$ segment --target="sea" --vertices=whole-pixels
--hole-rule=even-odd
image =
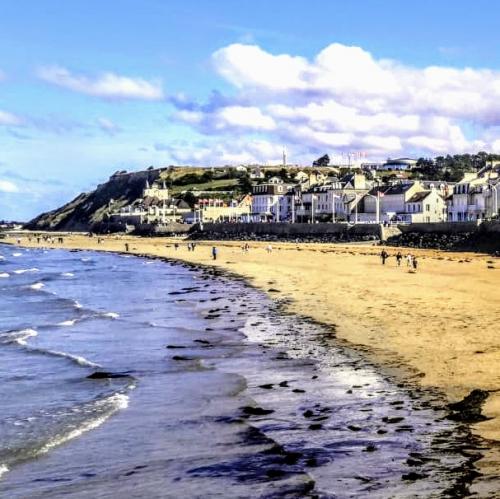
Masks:
[[[477,455],[471,450],[469,428],[448,419],[442,395],[403,383],[336,338],[335,329],[283,311],[286,304],[263,293],[236,276],[176,262],[119,254],[53,249],[29,249],[0,244],[0,498],[273,498],[314,497],[319,498],[460,497],[467,496]]]

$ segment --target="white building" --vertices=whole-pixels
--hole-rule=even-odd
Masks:
[[[500,212],[500,182],[497,176],[480,176],[471,173],[465,175],[463,179],[454,186],[452,195],[449,196],[447,200],[448,220],[454,222],[479,220],[499,216]]]
[[[272,221],[274,222],[283,221],[285,216],[280,211],[281,207],[285,203],[283,199],[291,186],[285,183],[277,177],[273,177],[266,183],[252,186],[252,202],[251,219],[254,221]]]
[[[395,171],[410,170],[416,166],[417,160],[409,158],[398,158],[392,159],[390,158],[383,164],[382,169]]]
[[[401,221],[409,223],[421,223],[442,222],[446,220],[447,216],[447,212],[446,203],[442,195],[435,189],[418,192],[411,197],[405,204],[405,213],[399,215]]]

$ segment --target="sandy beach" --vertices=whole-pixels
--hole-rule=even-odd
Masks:
[[[267,243],[254,242],[247,253],[242,251],[242,242],[200,242],[193,252],[188,251],[186,242],[172,239],[117,236],[105,237],[100,244],[97,239],[79,235],[64,236],[64,244],[52,244],[47,246],[113,251],[125,251],[126,242],[131,253],[178,259],[196,264],[213,265],[245,277],[254,285],[270,294],[273,298],[288,299],[285,309],[336,327],[337,337],[365,351],[383,365],[403,368],[407,377],[425,387],[435,387],[444,393],[450,402],[459,401],[475,388],[489,391],[490,395],[483,407],[483,414],[490,419],[473,425],[474,433],[491,441],[491,452],[483,458],[482,467],[490,473],[500,468],[498,457],[498,444],[500,440],[500,289],[499,285],[500,259],[484,255],[468,253],[448,253],[431,250],[401,250],[404,255],[410,252],[418,256],[418,272],[409,272],[405,259],[398,268],[395,257],[397,248],[386,248],[391,256],[383,266],[379,257],[380,247],[360,245],[272,243],[272,252],[266,251]],[[22,245],[39,246],[34,237],[30,243],[23,236]],[[210,250],[215,245],[218,249],[218,258],[214,262]],[[174,241],[179,243],[178,249],[174,249]],[[5,242],[15,242],[12,237]]]

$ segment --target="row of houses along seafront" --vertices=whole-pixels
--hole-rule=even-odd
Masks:
[[[319,176],[314,178],[306,177],[296,178],[294,182],[287,183],[277,177],[272,177],[266,182],[254,185],[252,191],[252,211],[250,219],[255,222],[313,222],[326,221],[361,223],[418,223],[474,221],[500,217],[500,183],[499,166],[472,174],[466,174],[460,182],[454,183],[439,181],[411,180],[404,179],[384,184],[358,173],[351,173],[339,179]]]
[[[251,195],[246,195],[239,198],[229,200],[218,198],[198,198],[194,209],[182,199],[174,197],[166,186],[164,182],[151,185],[146,181],[141,198],[137,199],[132,203],[110,213],[110,221],[132,225],[145,224],[166,224],[174,222],[181,223],[193,223],[201,220],[205,221],[220,222],[248,219],[251,211]],[[204,194],[202,191],[197,194]]]
[[[266,182],[254,186],[252,190],[252,207],[251,220],[255,222],[324,222],[331,221],[340,222],[344,221],[353,223],[362,222],[438,222],[447,220],[446,198],[453,188],[452,184],[445,182],[428,182],[405,180],[383,185],[374,180],[369,180],[364,174],[351,173],[339,179],[319,179],[315,182],[286,183],[278,177],[273,177]]]
[[[142,198],[111,213],[111,221],[135,225],[144,223],[157,224],[176,222],[192,223],[200,221],[211,222],[302,222],[311,223],[328,221],[358,223],[424,223],[450,221],[455,222],[489,219],[500,216],[499,166],[467,175],[459,183],[402,179],[383,184],[375,177],[369,178],[363,174],[352,172],[340,178],[327,176],[317,171],[308,172],[299,171],[292,180],[286,182],[278,177],[272,177],[253,185],[251,194],[231,199],[218,199],[216,191],[209,194],[213,197],[203,198],[201,193],[193,209],[182,199],[174,198],[165,184],[145,185]]]

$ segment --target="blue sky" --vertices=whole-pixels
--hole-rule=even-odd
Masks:
[[[448,152],[472,152],[483,149],[500,152],[500,57],[498,32],[500,5],[490,1],[422,1],[412,3],[386,0],[344,1],[169,1],[151,0],[93,1],[20,0],[0,3],[0,218],[27,219],[44,210],[55,208],[81,191],[88,190],[118,169],[140,169],[150,165],[189,164],[211,165],[277,161],[285,145],[291,162],[306,164],[325,151],[340,160],[347,152],[360,152],[367,160],[402,155],[435,155]]]

